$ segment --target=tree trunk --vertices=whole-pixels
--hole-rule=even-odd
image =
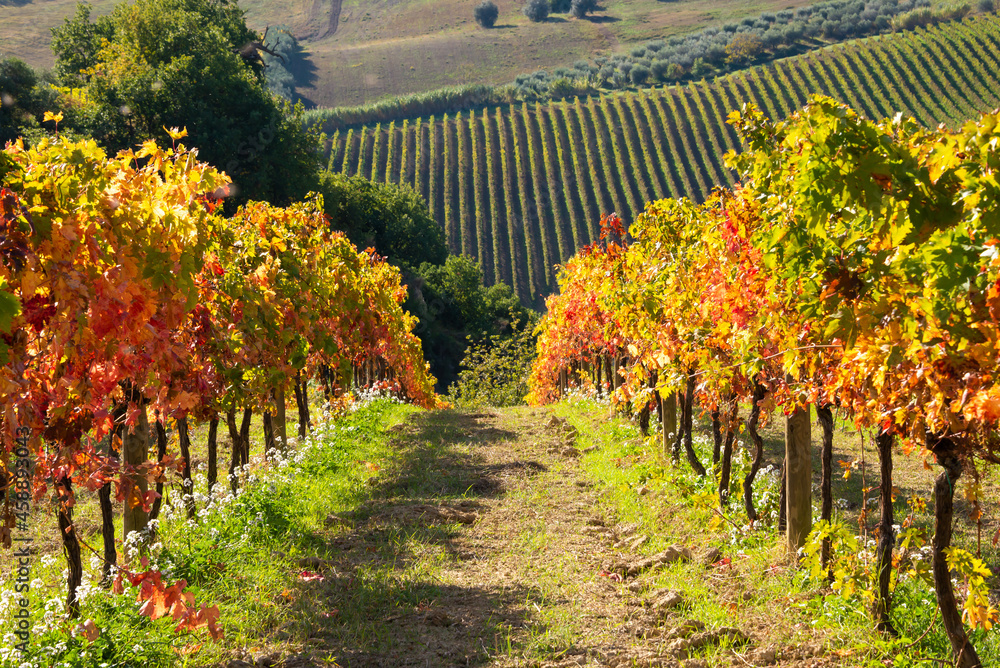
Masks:
[[[269,456],[269,453],[277,449],[271,411],[269,410],[264,410],[262,418],[262,423],[264,435],[264,448],[265,458]]]
[[[647,437],[649,434],[650,420],[650,399],[645,399],[639,413],[639,424],[641,433],[643,437]],[[653,387],[656,385],[651,375],[647,382],[649,387]]]
[[[779,503],[778,528],[779,533],[784,533],[787,528],[787,459],[783,458],[780,466],[779,473],[780,480]]]
[[[301,374],[297,374],[294,389],[295,396],[298,413],[298,435],[300,440],[305,439],[309,420],[308,413],[308,399],[306,383],[301,380]]]
[[[249,465],[250,441],[249,434],[252,412],[250,408],[245,408],[240,428],[241,456],[241,464],[244,466]]]
[[[242,457],[241,435],[236,423],[235,412],[235,406],[226,412],[226,422],[232,446],[230,464],[228,472],[232,494],[236,494],[238,487],[238,471]]]
[[[755,478],[763,463],[764,449],[763,440],[757,429],[759,422],[761,408],[760,404],[766,396],[767,390],[762,384],[755,380],[752,398],[751,410],[747,425],[748,434],[754,445],[754,451],[750,469],[745,477],[743,486],[744,502],[748,518],[752,521],[757,521],[759,517],[753,503],[753,485]]]
[[[739,405],[737,397],[733,396],[731,400],[731,409],[727,420],[725,436],[721,460],[721,468],[719,482],[719,493],[720,503],[723,507],[728,506],[733,448],[736,432]]]
[[[161,463],[165,457],[167,446],[167,438],[164,425],[159,416],[154,423],[157,445],[157,464]],[[163,477],[165,473],[161,471],[156,482],[155,490],[158,496],[153,502],[149,516],[150,519],[158,519],[158,517],[162,503],[164,490]]]
[[[279,451],[286,452],[288,443],[286,416],[286,402],[285,391],[283,387],[279,387],[274,390],[274,413],[272,417],[272,426]]]
[[[184,462],[182,472],[182,480],[183,498],[187,513],[188,519],[196,519],[193,482],[191,474],[190,447],[190,438],[187,417],[183,416],[176,420],[180,453]]]
[[[811,512],[811,455],[810,412],[808,404],[805,408],[798,408],[785,418],[785,425],[787,529],[787,543],[790,554],[794,556],[805,543],[806,538],[811,530],[812,519]]]
[[[140,394],[136,391],[139,406],[138,421],[131,431],[126,428],[123,440],[123,458],[126,465],[137,467],[147,462],[149,441],[149,425],[144,402]],[[148,523],[148,516],[143,505],[143,500],[148,489],[148,484],[145,475],[138,475],[133,481],[133,488],[126,496],[123,511],[123,534],[126,541],[131,533],[145,529]]]
[[[694,371],[690,370],[687,378],[683,417],[684,421],[683,428],[684,446],[688,462],[696,473],[701,476],[706,476],[706,470],[698,459],[693,447],[693,402],[696,385]]]
[[[604,355],[604,365],[603,363],[606,384],[605,391],[605,395],[609,395],[614,387],[614,381],[612,365],[610,356]]]
[[[217,467],[218,451],[217,440],[219,420],[217,415],[210,419],[207,445],[208,455],[208,490],[210,495],[217,481]]]
[[[957,668],[979,668],[982,664],[974,647],[968,637],[959,612],[952,584],[952,577],[947,564],[945,551],[951,546],[954,491],[962,471],[962,466],[955,451],[955,443],[946,437],[935,442],[929,442],[928,447],[934,454],[943,471],[935,480],[935,532],[933,538],[933,571],[936,593],[944,627],[955,655]]]
[[[80,604],[78,596],[78,589],[82,581],[83,572],[80,545],[73,520],[72,491],[72,483],[70,477],[65,476],[60,479],[58,491],[59,499],[59,506],[58,521],[68,568],[67,587],[67,608],[70,618],[78,618],[80,610]]]
[[[102,519],[103,556],[101,586],[106,588],[112,586],[112,568],[117,565],[117,551],[115,543],[114,511],[111,497],[112,483],[107,481],[98,491],[98,496]],[[110,461],[119,459],[119,450],[123,447],[124,421],[127,409],[127,404],[116,404],[112,411],[113,427],[107,438],[107,455]]]
[[[833,435],[833,413],[830,404],[816,407],[818,421],[822,430],[822,445],[821,458],[822,468],[821,491],[821,520],[828,522],[832,521],[832,457]],[[821,551],[821,562],[824,569],[828,567],[831,547],[829,538],[823,540]]]
[[[713,439],[713,468],[718,469],[722,448],[722,442],[723,438],[721,424],[721,416],[718,406],[711,411],[711,424]]]
[[[878,631],[896,636],[897,634],[890,621],[891,600],[889,590],[892,567],[892,553],[894,545],[893,514],[893,506],[892,497],[893,493],[892,472],[893,468],[892,451],[893,437],[891,433],[880,432],[876,437],[876,444],[880,460],[880,522],[878,528],[878,541],[876,555],[878,585],[873,606],[873,615]]]
[[[101,586],[106,587],[110,586],[112,582],[111,574],[113,566],[117,565],[117,553],[115,544],[113,507],[111,499],[111,483],[105,483],[98,491],[98,497],[101,511],[102,523],[103,552],[102,575],[100,582]]]

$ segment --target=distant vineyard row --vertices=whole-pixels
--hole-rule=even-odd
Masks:
[[[535,303],[556,289],[555,266],[596,238],[601,213],[616,212],[628,223],[653,199],[685,196],[702,201],[715,185],[732,185],[733,175],[723,165],[724,152],[738,147],[737,134],[724,122],[729,112],[750,101],[772,117],[784,117],[803,105],[811,94],[822,93],[841,100],[872,119],[891,116],[900,111],[930,126],[944,123],[953,126],[997,106],[1000,95],[1000,18],[988,16],[930,29],[873,38],[791,58],[705,83],[584,99],[515,104],[456,114],[412,119],[338,132],[330,145],[329,168],[333,171],[412,186],[427,200],[436,219],[443,224],[451,251],[479,259],[489,284],[499,279],[511,284],[524,301]]]

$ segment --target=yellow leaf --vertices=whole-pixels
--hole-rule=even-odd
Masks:
[[[188,135],[186,128],[180,129],[176,128],[176,127],[168,129],[165,125],[164,129],[172,140],[176,141],[176,140],[184,138]]]
[[[151,139],[144,142],[138,153],[136,155],[140,158],[157,155],[160,151],[156,141]]]
[[[63,115],[61,112],[54,114],[49,111],[45,111],[43,117],[43,122],[53,121],[57,124],[63,120]]]

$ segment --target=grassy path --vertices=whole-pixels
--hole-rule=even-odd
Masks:
[[[755,605],[770,609],[767,592],[748,593],[757,585],[788,592],[789,578],[780,574],[762,585],[759,571],[747,580],[737,567],[715,576],[711,563],[720,557],[688,521],[707,525],[712,515],[696,508],[678,512],[677,522],[649,532],[671,507],[653,502],[643,511],[622,506],[621,485],[634,500],[647,493],[619,479],[619,468],[638,451],[634,430],[595,413],[566,412],[577,428],[542,409],[517,408],[501,411],[412,413],[389,431],[391,456],[366,483],[365,500],[350,510],[329,515],[324,549],[317,550],[317,569],[325,578],[306,587],[312,607],[297,607],[297,626],[316,627],[308,652],[285,659],[284,666],[311,665],[368,666],[671,666],[746,665],[736,660],[773,662],[773,644],[746,642],[727,610],[754,598]],[[829,665],[824,658],[812,658],[821,644],[808,645],[813,634],[797,632],[798,609],[771,617],[788,628],[778,633],[755,614],[746,618],[747,632],[769,642],[796,639],[781,666]],[[677,662],[687,655],[676,644],[681,637],[706,638],[706,646],[694,654],[708,658]],[[665,584],[703,597],[672,608]],[[618,523],[615,508],[625,512],[633,524]]]
[[[561,439],[541,426],[546,413],[523,409],[494,413],[464,413],[453,411],[410,414],[408,421],[395,427],[390,445],[398,457],[369,480],[370,497],[355,510],[331,516],[332,528],[328,555],[321,560],[326,573],[335,574],[316,589],[317,598],[335,599],[342,623],[333,635],[318,637],[312,657],[329,652],[342,666],[549,665],[549,661],[601,661],[630,644],[621,623],[631,617],[632,602],[623,597],[621,587],[599,573],[612,557],[609,547],[593,534],[595,494],[580,472],[577,459],[547,451]]]

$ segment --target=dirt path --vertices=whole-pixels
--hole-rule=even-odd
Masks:
[[[633,534],[634,529],[600,514],[597,494],[581,472],[571,429],[554,422],[544,410],[516,409],[502,412],[463,413],[455,411],[420,413],[393,429],[393,448],[400,458],[371,479],[371,500],[357,510],[328,517],[331,534],[327,560],[303,559],[301,566],[315,566],[327,578],[314,592],[310,608],[314,650],[281,662],[265,657],[229,665],[253,665],[373,667],[416,666],[705,666],[700,660],[683,661],[683,643],[710,635],[697,621],[688,627],[682,614],[673,609],[669,592],[646,592],[642,570],[672,558],[713,559],[712,555],[685,554],[642,560],[634,553],[643,539]],[[741,634],[734,630],[726,642],[741,642]],[[708,641],[720,642],[719,630]]]

